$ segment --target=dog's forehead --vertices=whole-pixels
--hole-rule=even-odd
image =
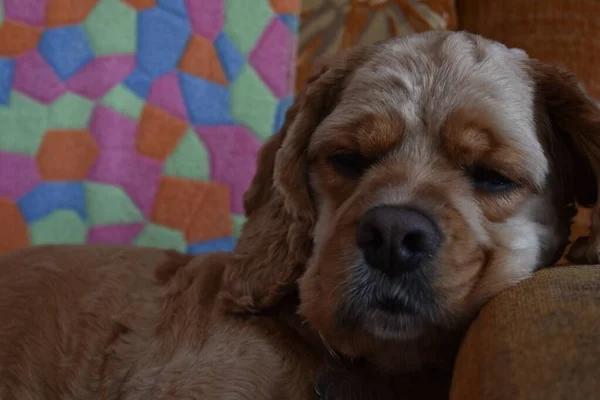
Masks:
[[[510,49],[499,43],[466,33],[433,32],[390,41],[379,45],[368,60],[354,72],[342,94],[339,105],[328,120],[328,125],[335,125],[337,120],[346,124],[350,114],[358,119],[363,115],[398,118],[408,134],[433,135],[444,133],[444,126],[454,113],[460,112],[464,115],[466,110],[487,120],[488,128],[494,131],[499,141],[498,145],[525,152],[526,167],[535,173],[534,179],[541,184],[547,173],[548,165],[536,129],[533,82],[527,71],[526,64],[528,57],[525,52],[517,49]]]
[[[428,124],[443,123],[447,113],[461,107],[480,105],[492,107],[501,105],[504,112],[530,126],[533,118],[533,89],[524,65],[528,56],[522,51],[509,49],[498,43],[465,33],[434,33],[436,34],[409,36],[381,44],[367,61],[355,71],[345,91],[343,101],[365,106],[393,108],[400,111],[406,122],[410,123],[413,116],[416,121],[426,115]]]

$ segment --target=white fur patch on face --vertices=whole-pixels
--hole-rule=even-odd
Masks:
[[[499,292],[531,276],[538,266],[542,249],[547,242],[559,240],[550,221],[536,220],[536,210],[551,210],[548,198],[540,196],[534,196],[524,203],[516,215],[501,223],[490,223],[488,229],[494,251],[494,258],[477,284],[477,288],[473,295],[476,303],[484,303]]]

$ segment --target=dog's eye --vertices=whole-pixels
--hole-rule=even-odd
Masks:
[[[351,177],[358,177],[364,173],[371,163],[370,161],[359,153],[353,152],[341,152],[329,156],[328,161],[336,171],[343,175]]]
[[[503,175],[491,169],[480,166],[475,166],[468,169],[468,175],[476,189],[486,192],[493,193],[499,193],[508,191],[517,188],[518,184],[507,178]]]

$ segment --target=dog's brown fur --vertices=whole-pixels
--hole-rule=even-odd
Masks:
[[[216,302],[221,277],[229,255],[217,254],[195,258],[158,250],[90,246],[86,247],[41,247],[0,258],[2,285],[0,293],[0,315],[3,322],[0,331],[0,395],[1,399],[185,399],[304,399],[313,392],[312,382],[319,355],[293,326],[291,317],[274,312],[268,317],[233,318],[223,313]]]
[[[190,398],[304,399],[313,397],[313,383],[329,352],[366,362],[358,370],[318,374],[319,389],[327,396],[361,393],[351,385],[373,385],[389,391],[379,397],[414,394],[433,385],[414,386],[414,371],[449,365],[461,331],[482,305],[497,293],[557,260],[566,246],[575,201],[587,206],[596,202],[600,167],[600,111],[570,75],[528,58],[526,54],[470,34],[433,32],[348,51],[320,68],[289,110],[283,129],[266,143],[260,154],[257,174],[244,200],[248,219],[235,252],[194,258],[157,250],[107,247],[42,247],[0,257],[0,398],[145,399]],[[355,278],[368,269],[355,243],[356,227],[362,214],[377,205],[406,205],[419,208],[434,218],[444,236],[440,252],[421,276],[431,293],[418,315],[386,315],[370,309],[363,292],[372,286],[403,292],[384,278]],[[498,196],[473,189],[467,167],[479,164],[498,171],[519,184],[515,189]],[[375,161],[360,176],[346,177],[330,165],[329,156],[343,149]],[[579,261],[598,261],[600,212],[595,209],[591,238],[576,245],[572,253]]]

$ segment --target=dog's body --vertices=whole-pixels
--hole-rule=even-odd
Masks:
[[[0,330],[0,400],[61,399],[65,400],[106,399],[150,400],[157,399],[306,399],[314,397],[313,381],[319,356],[315,348],[294,329],[293,311],[287,317],[276,315],[239,317],[222,313],[216,299],[226,256],[220,255],[193,258],[159,250],[93,246],[89,247],[43,247],[0,257],[0,312],[2,324]]]
[[[260,151],[257,174],[244,200],[248,220],[234,252],[194,258],[153,250],[60,247],[28,250],[0,258],[0,398],[82,398],[133,399],[192,398],[304,399],[314,397],[314,382],[324,398],[378,398],[436,398],[425,391],[440,383],[410,387],[415,371],[448,370],[462,330],[489,298],[557,260],[565,249],[576,204],[596,204],[600,169],[600,110],[570,75],[528,58],[525,53],[467,33],[431,32],[351,50],[320,68],[289,110],[284,126]],[[590,237],[571,249],[576,261],[597,262],[600,249],[600,210],[594,209]],[[353,371],[322,370],[329,354],[351,360]]]

